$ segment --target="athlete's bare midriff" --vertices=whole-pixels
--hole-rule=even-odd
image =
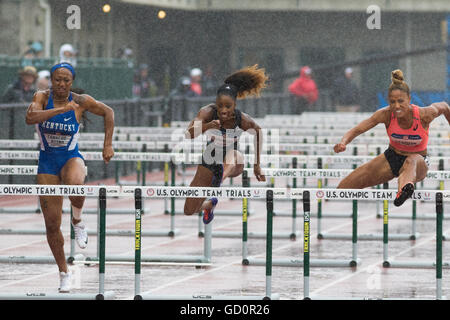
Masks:
[[[427,149],[424,150],[419,152],[411,152],[400,150],[399,150],[395,148],[390,144],[389,143],[389,148],[395,151],[397,154],[407,156],[415,154],[420,154],[418,155],[426,156],[427,154]]]

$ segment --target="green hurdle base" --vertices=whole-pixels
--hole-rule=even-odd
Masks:
[[[187,263],[191,263],[193,264],[198,263],[199,265],[211,262],[211,258],[206,256],[182,255],[154,255],[150,256],[142,256],[141,259],[142,262],[160,262]],[[135,257],[130,255],[124,256],[126,255],[106,255],[106,262],[134,262]],[[96,262],[98,261],[98,257],[87,256],[83,261],[88,265],[89,261]]]
[[[421,214],[417,214],[415,219],[418,220],[435,220],[436,218],[436,213],[423,213]],[[411,219],[411,217],[410,215],[394,213],[390,213],[389,216],[390,219]],[[383,218],[383,213],[377,213],[376,217],[379,218]],[[442,218],[445,220],[449,220],[450,218],[450,216],[448,215],[447,215]]]
[[[157,236],[163,237],[167,236],[174,237],[175,235],[179,235],[180,233],[178,229],[173,229],[175,230],[160,230],[146,231],[142,231],[142,236],[150,236],[159,237]],[[110,231],[106,231],[106,235],[113,236],[135,236],[135,232],[132,230],[108,230]],[[90,235],[96,235],[97,233],[93,231],[88,231],[89,236]]]
[[[335,259],[310,259],[309,267],[356,267],[362,263],[360,259],[353,260]],[[303,259],[272,259],[272,266],[289,267],[303,267]],[[244,259],[243,264],[246,265],[265,266],[267,260],[263,259],[258,259],[250,257]]]
[[[336,212],[330,212],[328,213],[322,213],[321,216],[323,218],[352,218],[352,213]],[[274,213],[274,216],[277,217],[292,217],[292,212],[284,211],[280,211],[276,210]],[[315,213],[311,213],[311,217],[318,217],[318,213],[317,212]]]
[[[434,261],[411,261],[391,260],[387,260],[383,262],[383,267],[388,268],[418,268],[431,269],[435,269],[436,267],[436,262]],[[442,264],[442,268],[450,269],[450,262],[445,262],[445,260]]]
[[[46,235],[46,229],[0,229],[0,235],[6,235],[4,234],[13,235]],[[179,234],[179,230],[175,229],[176,230],[165,230],[143,231],[142,234],[144,236],[162,236],[160,237],[168,236],[172,237]],[[134,231],[130,230],[109,230],[105,232],[107,236],[135,236]],[[97,235],[98,233],[92,230],[88,230],[88,235]]]
[[[343,234],[325,233],[321,233],[317,235],[318,239],[324,239],[345,240],[352,240],[352,235],[350,234]],[[390,234],[388,239],[391,240],[414,240],[419,238],[420,235],[421,234],[417,233],[413,235],[409,234]],[[383,240],[383,234],[379,233],[374,233],[376,234],[358,234],[357,239],[359,240],[372,241],[379,240]]]
[[[53,256],[0,256],[0,263],[26,263],[45,264],[49,263],[54,264],[55,260]],[[66,257],[67,260],[71,257]]]
[[[214,210],[214,215],[221,216],[242,216],[242,209],[240,210],[223,210],[217,209],[219,210]],[[184,215],[184,211],[180,210],[175,210],[175,214],[178,215]],[[250,211],[249,215],[254,214],[254,212],[252,211]],[[170,214],[169,212],[165,214]]]
[[[240,238],[244,237],[242,232],[222,231],[214,231],[212,234],[213,237],[222,238]],[[302,234],[300,232],[292,233],[282,233],[278,232],[280,233],[273,233],[272,237],[276,239],[287,239],[294,240],[299,236]],[[247,238],[262,239],[266,239],[266,233],[258,232],[248,232],[247,234]]]

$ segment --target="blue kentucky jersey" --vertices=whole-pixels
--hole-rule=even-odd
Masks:
[[[40,141],[40,149],[43,151],[69,151],[78,149],[79,127],[74,110],[69,110],[71,111],[56,115],[41,123],[35,125]],[[45,109],[46,110],[54,108],[52,92],[49,97],[47,105]],[[72,101],[72,95],[70,92],[68,101]]]

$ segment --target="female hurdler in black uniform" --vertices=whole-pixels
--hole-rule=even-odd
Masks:
[[[197,115],[191,122],[186,132],[186,137],[192,139],[204,133],[208,133],[211,137],[202,156],[202,164],[198,165],[196,173],[190,185],[192,187],[219,187],[225,178],[238,176],[243,172],[244,164],[243,156],[238,150],[238,140],[242,132],[246,131],[254,136],[255,150],[254,174],[258,181],[265,181],[265,176],[261,174],[260,161],[260,155],[262,143],[262,130],[250,116],[236,109],[236,100],[251,95],[258,95],[265,86],[268,78],[265,74],[263,69],[258,69],[255,65],[240,70],[227,77],[217,91],[216,102],[201,108]],[[203,223],[208,224],[214,217],[213,211],[218,202],[217,198],[186,198],[184,212],[187,216],[203,211]]]

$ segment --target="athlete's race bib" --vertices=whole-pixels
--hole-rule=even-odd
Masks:
[[[69,135],[53,134],[44,133],[44,135],[49,146],[52,147],[62,147],[67,146],[72,136]]]

